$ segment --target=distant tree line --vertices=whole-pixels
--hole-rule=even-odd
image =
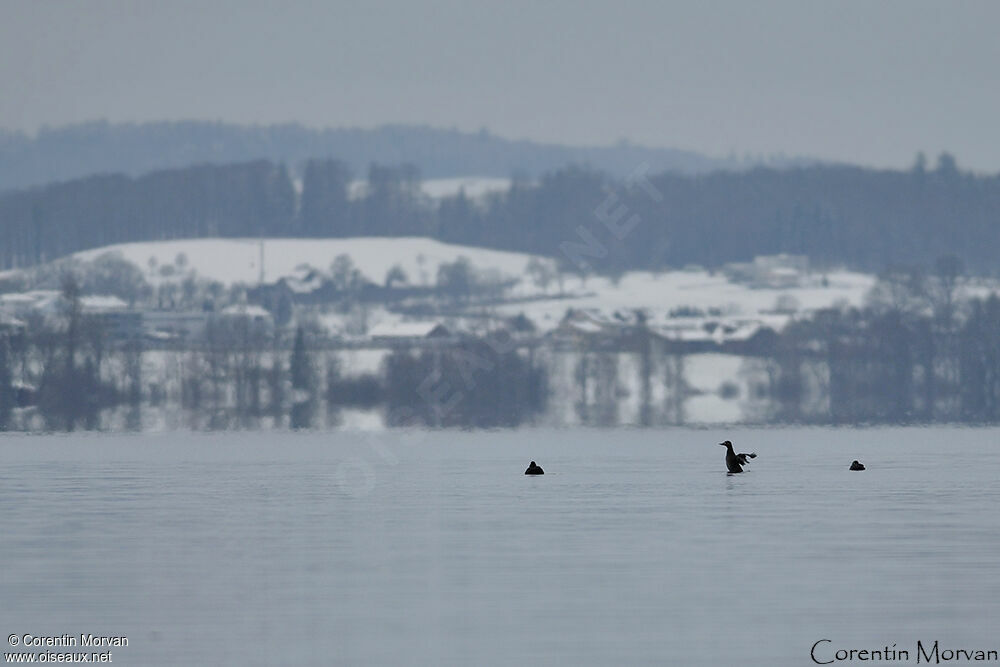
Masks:
[[[998,267],[994,249],[1000,246],[1000,176],[977,176],[958,170],[952,157],[944,154],[932,170],[920,159],[910,171],[877,171],[853,167],[819,166],[787,170],[761,169],[690,176],[667,173],[649,176],[644,185],[656,189],[657,199],[628,183],[588,169],[571,166],[548,174],[535,184],[515,180],[509,190],[475,202],[463,193],[434,202],[420,194],[420,173],[413,165],[369,167],[365,192],[351,194],[352,172],[344,162],[314,159],[305,165],[300,196],[284,166],[264,161],[224,166],[201,166],[153,173],[136,179],[119,176],[99,176],[0,196],[0,267],[27,266],[85,249],[121,242],[182,238],[280,236],[286,237],[425,236],[456,243],[550,255],[565,260],[568,269],[617,273],[632,269],[659,269],[696,263],[710,267],[779,252],[805,254],[821,266],[840,264],[877,272],[896,264],[928,264],[943,253],[958,255],[974,273],[996,274]],[[621,239],[609,232],[601,220],[619,209],[636,222]],[[574,243],[584,267],[560,249]]]
[[[292,334],[247,317],[216,315],[209,319],[203,335],[187,341],[183,348],[149,354],[141,338],[111,340],[99,317],[86,314],[81,306],[81,284],[72,276],[64,277],[58,311],[46,317],[32,316],[23,327],[0,323],[0,431],[141,430],[143,409],[182,415],[176,426],[201,430],[276,428],[295,429],[336,426],[344,409],[384,409],[389,425],[484,427],[518,426],[546,409],[547,372],[532,359],[487,339],[443,340],[431,350],[413,352],[402,348],[389,356],[381,372],[348,376],[342,372],[338,352],[320,348],[320,330],[298,325]]]
[[[472,427],[482,428],[515,427],[527,423],[546,411],[548,396],[547,371],[530,355],[524,356],[514,349],[505,349],[489,339],[469,339],[415,353],[403,350],[389,356],[385,365],[387,420],[390,426]]]
[[[1000,423],[1000,299],[995,295],[963,301],[956,299],[955,260],[942,257],[931,276],[913,269],[898,269],[885,274],[865,308],[830,308],[791,325],[782,333],[765,363],[768,395],[771,399],[763,421],[847,424],[879,423],[894,424],[945,422],[949,423]]]
[[[14,407],[34,406],[41,422],[21,425],[28,430],[69,430],[98,428],[100,411],[113,407],[126,405],[137,408],[141,399],[141,347],[131,344],[111,349],[99,320],[85,314],[80,306],[81,286],[71,276],[63,279],[60,311],[56,320],[46,321],[40,316],[33,316],[24,329],[0,328],[0,431],[10,428]]]
[[[159,172],[135,179],[119,176],[98,176],[0,196],[0,267],[28,266],[54,259],[85,249],[124,242],[187,238],[289,235],[295,207],[295,197],[291,182],[283,167],[262,161],[230,166],[199,166],[180,170]]]
[[[503,139],[485,130],[470,132],[421,126],[391,125],[371,129],[351,128],[314,129],[295,124],[243,126],[218,122],[181,121],[177,122],[123,123],[92,122],[53,128],[43,128],[34,136],[0,129],[0,192],[105,173],[123,173],[134,177],[154,170],[182,168],[194,164],[211,163],[222,164],[262,159],[296,166],[316,156],[338,156],[356,172],[361,172],[372,162],[387,164],[406,162],[419,164],[426,175],[434,178],[472,175],[506,177],[519,172],[533,178],[569,163],[590,164],[624,178],[637,164],[646,163],[655,171],[673,170],[692,174],[721,169],[745,169],[765,161],[761,158],[711,158],[693,152],[666,148],[646,148],[624,142],[608,147],[574,147]],[[774,166],[800,164],[804,161],[779,157],[766,160]]]

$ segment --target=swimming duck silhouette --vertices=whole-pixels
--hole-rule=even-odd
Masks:
[[[527,475],[544,475],[544,470],[533,461],[531,461],[529,466],[526,470],[524,474]]]
[[[849,470],[854,471],[862,471],[866,469],[864,465],[859,462],[858,460],[854,460],[850,466]]]
[[[756,453],[752,453],[748,454],[744,453],[735,454],[731,441],[727,440],[718,445],[727,447],[726,460],[727,468],[729,473],[739,473],[743,472],[743,467],[749,463],[748,459],[756,458]]]

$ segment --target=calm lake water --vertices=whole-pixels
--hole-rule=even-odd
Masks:
[[[824,637],[833,649],[892,647],[913,651],[917,641],[955,648],[1000,649],[1000,430],[944,429],[432,432],[103,436],[0,436],[0,628],[4,635],[126,635],[130,646],[113,650],[114,664],[131,665],[553,665],[809,665],[810,646]],[[720,439],[760,454],[745,475],[726,475]],[[531,458],[546,469],[544,478],[522,475]],[[864,461],[867,472],[848,472],[852,458]]]

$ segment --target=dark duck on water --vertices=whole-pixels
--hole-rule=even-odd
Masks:
[[[749,463],[748,459],[756,458],[756,453],[752,453],[748,454],[744,453],[735,453],[731,441],[727,440],[718,445],[727,447],[726,460],[727,468],[729,473],[739,473],[743,472],[743,467]]]
[[[543,469],[534,462],[536,461],[531,461],[529,466],[526,470],[524,474],[527,475],[543,475],[544,473]]]

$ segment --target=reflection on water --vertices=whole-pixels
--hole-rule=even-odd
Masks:
[[[382,434],[244,434],[121,436],[0,437],[0,630],[38,635],[89,632],[130,637],[114,661],[124,664],[578,664],[809,665],[809,646],[823,637],[844,648],[913,647],[918,639],[960,647],[993,648],[999,607],[992,590],[996,562],[1000,460],[996,430],[872,430],[631,431],[401,432]],[[744,475],[726,476],[722,438],[759,455]],[[541,478],[521,474],[532,458],[547,470]],[[854,458],[869,466],[862,474],[846,470]]]

